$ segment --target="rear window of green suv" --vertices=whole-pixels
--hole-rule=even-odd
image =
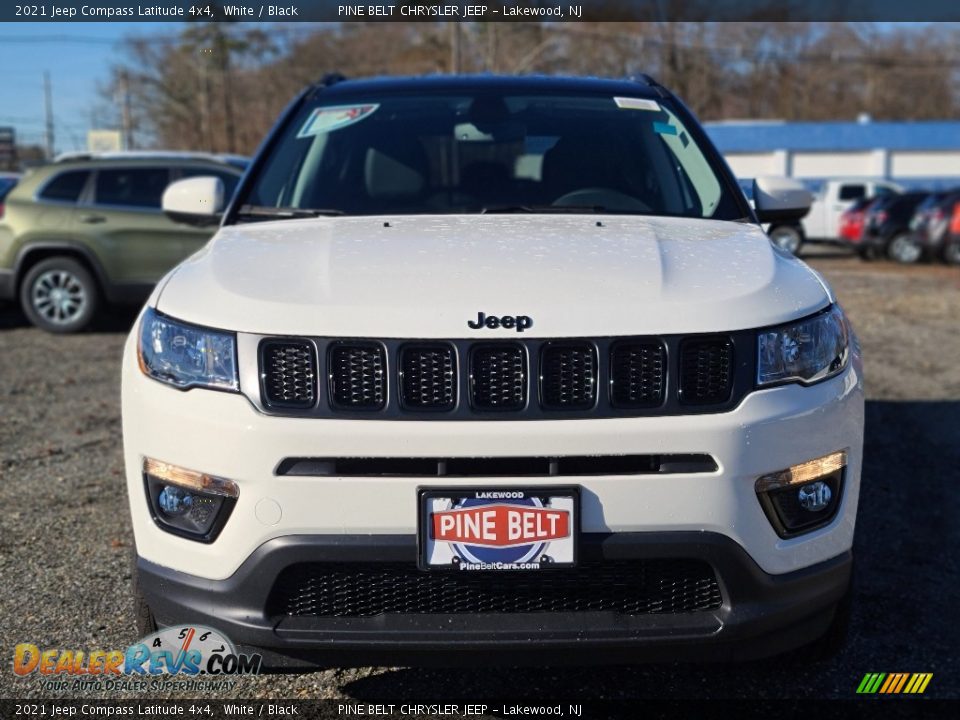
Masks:
[[[77,202],[90,174],[88,170],[67,171],[56,176],[45,185],[39,195],[41,199],[65,202]]]

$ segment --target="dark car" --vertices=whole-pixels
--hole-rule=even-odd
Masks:
[[[918,206],[911,222],[911,240],[919,249],[923,257],[930,259],[940,258],[951,264],[960,264],[960,199],[960,188],[954,188],[929,199]]]
[[[877,199],[864,214],[863,230],[860,242],[861,255],[865,257],[887,257],[900,263],[908,264],[918,262],[923,255],[921,246],[915,242],[910,225],[917,208],[932,195],[929,191],[914,191],[896,195],[886,195]]]

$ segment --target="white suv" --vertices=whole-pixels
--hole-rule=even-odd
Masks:
[[[333,665],[450,662],[557,662],[557,651],[575,649],[579,661],[763,656],[841,633],[845,616],[861,466],[863,423],[862,369],[855,337],[828,285],[804,263],[773,247],[757,223],[803,214],[810,197],[774,181],[757,181],[755,214],[699,125],[680,101],[652,80],[441,77],[327,82],[306,89],[280,118],[225,211],[219,179],[193,177],[167,188],[164,210],[182,221],[223,223],[208,245],[161,280],[128,339],[123,367],[123,425],[127,481],[136,547],[140,629],[189,623],[215,627],[240,647],[258,649],[268,665]]]

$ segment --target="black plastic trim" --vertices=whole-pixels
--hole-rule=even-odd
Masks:
[[[830,511],[816,518],[810,523],[789,529],[784,522],[778,509],[770,496],[771,492],[783,492],[786,489],[758,492],[757,497],[766,516],[778,536],[784,539],[794,538],[814,531],[830,524],[838,513],[844,499],[846,474],[847,469],[845,465],[839,472],[839,477],[833,490],[835,494]],[[810,480],[809,484],[818,480],[826,482],[837,474],[837,470],[822,477]],[[798,483],[789,487],[796,492],[804,485],[809,483]]]
[[[16,296],[16,288],[15,275],[13,270],[5,269],[0,269],[0,300],[13,300]]]
[[[654,338],[665,347],[667,367],[664,400],[657,406],[619,407],[612,403],[610,388],[610,348],[614,343],[634,341],[634,337],[554,338],[525,338],[517,340],[437,339],[406,338],[394,339],[303,337],[313,341],[323,362],[328,362],[328,348],[334,343],[377,343],[385,347],[387,362],[387,404],[380,410],[334,407],[328,402],[320,402],[315,407],[302,409],[270,408],[261,405],[261,413],[286,417],[300,417],[418,421],[465,421],[552,420],[629,417],[647,417],[704,414],[727,412],[737,407],[750,392],[756,390],[757,335],[755,329],[726,333],[734,345],[734,365],[732,390],[727,402],[705,405],[686,405],[681,402],[677,391],[679,379],[680,343],[685,338],[717,337],[717,333],[686,335],[665,335]],[[596,402],[591,408],[544,409],[539,401],[540,351],[545,344],[568,341],[593,343],[598,357]],[[456,399],[453,409],[440,411],[406,407],[402,404],[397,363],[399,350],[405,345],[447,343],[454,348],[457,366]],[[470,377],[470,355],[473,348],[485,345],[498,345],[502,343],[519,345],[525,349],[527,368],[526,402],[522,409],[502,410],[473,407]],[[651,336],[637,336],[635,340],[647,342]],[[326,365],[320,369],[322,377],[329,375]],[[250,388],[248,392],[259,393],[260,389]]]
[[[331,409],[338,412],[345,411],[354,412],[363,414],[380,412],[391,402],[391,398],[397,395],[396,387],[391,387],[392,369],[392,358],[383,343],[375,340],[363,339],[356,340],[335,340],[328,343],[325,353],[325,367],[328,403]],[[334,375],[331,370],[332,364],[332,355],[337,349],[342,347],[363,348],[375,348],[382,354],[384,373],[383,391],[384,395],[382,403],[368,406],[355,406],[339,403],[336,397],[335,382]]]
[[[520,413],[531,405],[531,378],[535,377],[532,365],[532,354],[527,346],[521,343],[512,341],[499,342],[491,341],[477,341],[470,346],[468,357],[468,376],[469,390],[468,395],[470,406],[475,413],[512,414]],[[520,405],[512,406],[489,407],[477,405],[475,398],[475,378],[474,371],[475,357],[478,352],[491,349],[508,349],[510,348],[519,349],[523,363],[524,382],[523,396]],[[535,371],[539,375],[539,362]]]
[[[648,660],[722,660],[767,657],[808,643],[826,630],[838,605],[849,592],[852,563],[851,550],[814,565],[778,576],[765,573],[739,544],[722,534],[700,531],[634,533],[584,533],[580,539],[580,559],[689,558],[706,560],[716,571],[724,601],[719,610],[671,615],[624,616],[613,613],[541,613],[509,617],[497,613],[464,615],[389,615],[367,618],[274,617],[267,614],[269,596],[279,574],[289,566],[303,562],[417,562],[417,543],[415,535],[291,535],[272,539],[255,550],[232,575],[219,581],[196,577],[138,558],[137,567],[140,589],[161,626],[190,622],[214,626],[243,648],[264,649],[267,666],[308,666],[317,664],[344,667],[377,664],[556,664],[566,656],[571,663],[604,663]]]
[[[459,396],[457,379],[461,372],[457,348],[450,343],[442,341],[408,342],[399,347],[396,362],[396,371],[398,383],[398,395],[403,409],[412,412],[439,413],[447,413],[456,408]],[[418,350],[438,350],[441,349],[449,350],[452,360],[454,379],[452,402],[449,406],[419,406],[409,404],[404,394],[404,357],[407,352]]]
[[[689,406],[703,406],[721,404],[728,402],[732,394],[736,379],[735,374],[737,355],[736,347],[731,337],[723,334],[692,337],[687,337],[682,340],[679,347],[679,361],[677,375],[678,394],[680,403]],[[731,381],[726,396],[723,400],[704,400],[689,397],[689,390],[685,389],[684,384],[685,375],[683,371],[684,358],[688,348],[695,343],[725,345],[729,346],[730,358],[728,368],[731,377]]]
[[[258,363],[258,373],[260,385],[261,399],[265,407],[276,408],[310,408],[315,406],[319,400],[320,378],[318,362],[318,356],[316,344],[310,338],[296,337],[271,337],[260,342],[257,349]],[[265,351],[272,346],[292,345],[297,344],[306,346],[309,350],[314,373],[312,388],[314,399],[310,401],[271,401],[268,396],[266,382],[268,374],[264,371],[265,357]]]
[[[605,475],[629,475],[711,473],[718,469],[715,459],[707,454],[627,454],[619,455],[519,456],[493,457],[291,457],[282,459],[273,472],[278,476],[319,477],[490,477],[499,475],[513,477],[559,477]],[[531,473],[531,468],[539,469]]]
[[[612,343],[608,350],[607,362],[609,377],[607,384],[609,396],[609,401],[612,407],[620,408],[625,410],[646,408],[650,409],[662,407],[676,382],[671,372],[672,356],[670,350],[661,338],[654,336],[619,339]],[[613,369],[614,355],[619,348],[632,345],[658,345],[663,353],[662,359],[664,367],[663,387],[659,401],[651,403],[627,403],[617,402],[615,398],[614,375]]]
[[[565,339],[564,340],[548,341],[542,344],[539,352],[537,382],[539,400],[542,408],[547,411],[564,412],[571,410],[590,410],[596,406],[601,390],[601,386],[599,382],[599,357],[596,344],[589,340]],[[594,367],[593,400],[588,403],[579,403],[575,405],[568,405],[550,404],[545,401],[544,382],[545,378],[543,373],[544,357],[551,349],[582,348],[587,347],[592,356]]]
[[[151,517],[156,525],[165,532],[190,540],[204,544],[210,544],[215,541],[228,521],[236,503],[236,497],[218,496],[223,499],[217,515],[209,531],[205,534],[201,535],[187,531],[167,523],[161,518],[155,504],[150,486],[150,478],[161,484],[174,484],[166,482],[162,479],[143,473],[144,491],[146,500]]]

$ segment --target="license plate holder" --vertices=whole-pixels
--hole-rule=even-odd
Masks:
[[[418,489],[418,567],[425,571],[546,571],[577,566],[580,529],[580,489],[572,486],[550,486],[546,487],[454,487]]]

